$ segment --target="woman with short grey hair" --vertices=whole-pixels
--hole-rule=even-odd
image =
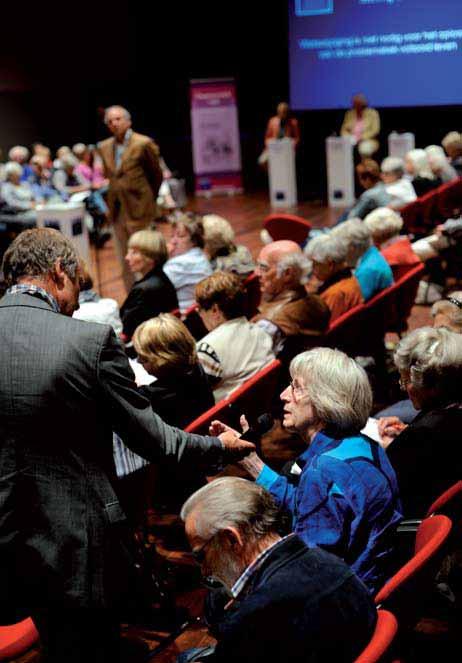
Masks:
[[[414,188],[412,184],[404,175],[405,168],[404,164],[404,160],[398,157],[386,157],[381,164],[381,171],[382,179],[385,185],[385,189],[390,197],[389,206],[391,208],[397,210],[414,201],[417,197]]]
[[[326,302],[331,312],[331,322],[359,304],[363,302],[360,286],[358,281],[347,264],[348,244],[335,235],[329,234],[313,238],[306,247],[305,252],[312,262],[312,270],[316,283],[312,279],[312,284],[316,289],[317,294]]]
[[[23,174],[23,168],[17,161],[10,161],[5,166],[4,171],[4,175],[6,179],[1,188],[1,197],[3,201],[12,212],[19,213],[29,212],[34,209],[36,203],[32,189],[28,182],[21,182],[21,178]]]
[[[462,291],[456,291],[458,292],[453,292],[445,298],[434,303],[431,310],[431,315],[433,319],[433,327],[444,327],[457,333],[462,333]]]
[[[360,434],[368,418],[372,404],[372,391],[365,371],[352,359],[342,352],[328,348],[316,348],[295,356],[290,365],[291,383],[280,395],[284,405],[283,427],[300,436],[307,447],[291,469],[291,479],[273,471],[254,453],[241,465],[258,483],[269,491],[280,505],[292,513],[294,531],[310,546],[320,546],[344,559],[373,592],[377,590],[389,572],[388,564],[391,560],[393,532],[400,519],[400,507],[395,475],[383,449],[377,443]],[[222,430],[223,425],[214,421],[214,430]]]
[[[443,327],[435,328],[425,327],[413,331],[402,339],[395,352],[394,359],[400,374],[400,383],[419,413],[409,426],[405,426],[395,417],[387,417],[379,421],[379,430],[391,462],[397,474],[403,506],[403,512],[406,518],[420,518],[424,516],[431,503],[462,476],[462,448],[460,440],[462,421],[462,336]]]
[[[440,178],[435,176],[431,168],[427,153],[422,149],[415,149],[407,152],[405,159],[405,165],[406,171],[412,178],[412,184],[418,197],[420,197],[439,186],[442,182]]]
[[[224,218],[215,214],[207,214],[202,217],[204,232],[204,251],[209,259],[213,270],[232,272],[245,277],[254,271],[255,265],[250,252],[246,246],[235,244],[235,233],[230,223]]]
[[[365,218],[364,222],[370,231],[375,245],[392,268],[395,278],[397,278],[407,271],[411,266],[419,264],[421,261],[417,254],[413,251],[413,247],[407,235],[400,235],[403,225],[403,221],[400,215],[389,208],[385,207],[383,208],[378,208],[372,212]]]

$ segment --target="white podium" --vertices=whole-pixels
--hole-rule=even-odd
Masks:
[[[85,221],[85,206],[81,203],[65,202],[48,205],[39,205],[36,207],[37,217],[37,226],[53,228],[60,231],[71,240],[80,256],[88,263],[90,259],[90,251],[88,231]]]
[[[327,182],[328,186],[328,203],[330,207],[346,207],[351,206],[355,203],[354,179],[353,142],[349,137],[338,137],[334,136],[326,139]]]
[[[391,132],[388,137],[388,148],[389,156],[395,157],[404,158],[407,153],[415,148],[415,136],[413,133],[409,132],[399,134],[395,132]]]
[[[269,174],[270,202],[272,207],[291,207],[297,205],[297,189],[296,178],[295,151],[292,139],[288,138],[270,140],[268,144],[269,164]]]

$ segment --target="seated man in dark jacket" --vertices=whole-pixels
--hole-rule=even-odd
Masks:
[[[204,576],[213,576],[224,588],[213,593],[209,606],[209,622],[217,643],[213,653],[205,657],[204,661],[242,663],[315,662],[335,661],[352,663],[370,639],[376,620],[376,610],[367,590],[346,564],[336,557],[317,548],[309,548],[294,534],[282,538],[278,533],[279,511],[271,495],[263,488],[244,479],[233,477],[223,477],[208,484],[192,495],[184,505],[181,513],[194,556],[200,564]],[[202,660],[204,649],[182,653],[179,661]]]
[[[163,312],[169,312],[178,307],[178,302],[174,286],[163,270],[163,266],[169,257],[165,240],[161,232],[150,230],[142,230],[133,234],[129,239],[127,255],[125,259],[132,274],[137,278],[120,310],[123,327],[124,340],[130,340],[137,326],[143,322]]]

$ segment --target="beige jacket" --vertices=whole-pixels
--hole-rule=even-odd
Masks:
[[[372,108],[365,108],[363,112],[364,128],[361,140],[373,139],[377,137],[380,131],[380,117],[378,111]],[[346,112],[341,129],[341,135],[344,136],[351,135],[353,132],[357,117],[355,109],[351,109]]]

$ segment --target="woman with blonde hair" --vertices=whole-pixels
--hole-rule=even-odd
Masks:
[[[240,276],[246,276],[253,272],[255,265],[250,252],[246,246],[235,244],[235,233],[230,223],[224,218],[215,214],[208,214],[203,216],[204,238],[204,250],[210,261],[213,271],[218,270],[236,273]]]

